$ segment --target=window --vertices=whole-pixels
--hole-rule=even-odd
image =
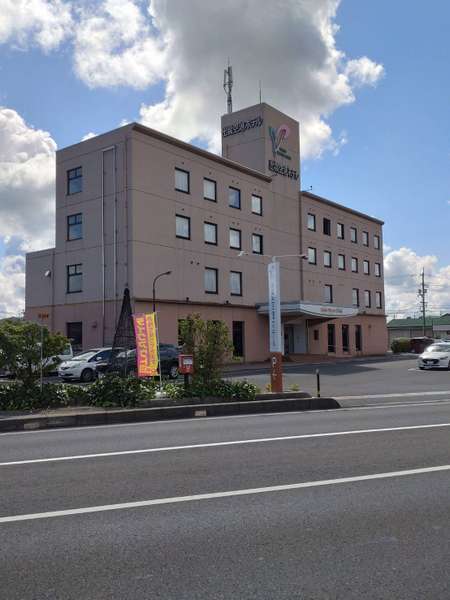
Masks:
[[[204,199],[216,202],[217,201],[216,192],[216,181],[205,178],[203,180],[203,187]]]
[[[337,223],[337,238],[340,239],[344,239],[344,225],[341,223]]]
[[[339,254],[338,257],[338,269],[341,270],[345,270],[345,255],[341,254]]]
[[[82,190],[82,167],[76,167],[78,168],[71,169],[67,171],[67,194],[69,195],[81,192]]]
[[[67,293],[73,293],[82,291],[82,264],[67,265]]]
[[[77,213],[79,214],[71,215],[67,216],[67,240],[70,241],[82,239],[82,213]]]
[[[367,231],[363,231],[362,234],[362,241],[363,245],[368,247],[369,245],[369,236]]]
[[[325,218],[323,218],[323,233],[326,235],[331,235],[331,222],[329,219]]]
[[[311,264],[316,264],[317,260],[316,259],[316,249],[311,247],[309,247],[308,250],[308,263]]]
[[[190,176],[189,172],[181,169],[175,168],[175,190],[185,193],[190,193]]]
[[[375,263],[374,270],[376,278],[377,277],[381,277],[381,267],[380,263]]]
[[[233,356],[240,357],[244,357],[244,325],[245,325],[243,321],[232,321],[232,336],[233,352]]]
[[[352,257],[351,260],[351,268],[352,272],[358,273],[358,259],[354,257]]]
[[[262,203],[262,199],[261,197],[256,195],[252,195],[251,201],[252,203],[252,213],[259,215],[263,215]]]
[[[66,336],[69,340],[72,346],[73,352],[78,352],[82,350],[82,322],[66,322]]]
[[[357,229],[354,227],[350,227],[350,239],[352,243],[357,243]]]
[[[176,215],[176,238],[190,239],[190,218],[180,215]]]
[[[371,306],[371,293],[369,290],[365,290],[364,293],[365,307],[370,308]]]
[[[319,329],[314,329],[313,332],[313,337],[314,341],[319,341]]]
[[[316,231],[316,218],[314,214],[308,213],[307,218],[307,226],[308,230],[315,231]]]
[[[364,260],[363,263],[363,272],[365,275],[369,275],[370,273],[370,265],[368,260]]]
[[[344,353],[348,353],[350,349],[349,346],[349,325],[343,323],[342,328],[342,349]]]
[[[332,266],[332,253],[329,251],[324,251],[323,256],[323,261],[324,267],[331,268]]]
[[[259,234],[252,234],[252,252],[256,254],[263,254],[263,236]]]
[[[236,296],[241,296],[242,294],[242,272],[230,271],[230,291],[231,295]]]
[[[360,325],[355,325],[355,347],[356,351],[362,351],[362,326]]]
[[[355,288],[353,288],[352,291],[352,305],[358,307],[359,305],[359,289]]]
[[[382,296],[381,292],[377,291],[375,294],[375,300],[377,310],[382,308]]]
[[[238,209],[242,208],[241,207],[241,199],[240,190],[236,188],[230,187],[229,188],[229,206]]]
[[[376,249],[380,249],[380,236],[378,235],[374,235],[374,248]]]
[[[333,301],[333,290],[332,285],[325,285],[324,288],[324,301],[327,303],[332,303]]]
[[[218,294],[218,270],[215,268],[210,268],[206,267],[205,270],[204,276],[205,292],[211,294]]]
[[[335,336],[335,325],[331,324],[328,324],[327,328],[328,332],[328,352],[331,353],[335,353],[336,349]]]
[[[229,242],[230,248],[241,250],[241,231],[237,229],[231,228],[230,227],[229,234]]]
[[[204,222],[204,239],[205,243],[210,244],[217,245],[217,224],[212,223],[208,222]]]

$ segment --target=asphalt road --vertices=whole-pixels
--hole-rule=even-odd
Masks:
[[[19,433],[0,434],[0,599],[8,600],[285,599],[449,599],[450,593],[450,394],[418,398],[405,404],[368,406],[331,411],[231,417]]]

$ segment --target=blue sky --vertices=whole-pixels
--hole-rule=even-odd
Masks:
[[[289,15],[277,22],[264,14],[257,32],[241,18],[242,37],[254,35],[249,53],[246,38],[240,50],[238,36],[230,49],[226,36],[203,30],[205,49],[192,48],[202,26],[195,11],[211,11],[204,21],[215,19],[214,2],[206,9],[201,0],[191,0],[191,15],[180,0],[173,0],[168,4],[154,0],[151,7],[158,17],[164,16],[167,31],[177,40],[176,52],[166,55],[166,71],[144,77],[149,84],[142,85],[142,72],[156,70],[147,51],[142,51],[142,41],[156,32],[147,14],[147,0],[80,0],[86,11],[74,12],[74,24],[67,26],[60,42],[46,47],[36,42],[35,27],[42,27],[40,14],[26,31],[14,30],[14,14],[8,23],[10,30],[2,41],[0,28],[0,105],[17,112],[29,128],[48,131],[59,148],[77,142],[89,132],[100,133],[116,127],[124,120],[142,120],[185,139],[204,139],[203,145],[212,144],[211,127],[218,129],[220,113],[225,111],[225,97],[220,87],[221,71],[230,52],[237,80],[235,90],[238,107],[249,98],[246,87],[262,76],[270,80],[270,103],[289,113],[298,98],[298,118],[316,116],[331,127],[333,139],[345,136],[347,142],[334,153],[325,142],[316,159],[312,150],[302,164],[302,187],[385,220],[384,241],[396,253],[402,246],[410,250],[392,254],[385,268],[388,283],[410,277],[411,289],[392,291],[406,293],[397,309],[413,302],[414,274],[423,266],[428,269],[433,285],[442,287],[450,274],[450,247],[447,243],[450,206],[450,81],[448,63],[450,52],[450,1],[434,0],[429,6],[405,0],[366,2],[359,0],[341,0],[334,22],[340,27],[333,35],[336,48],[345,54],[345,60],[367,57],[384,68],[384,76],[365,84],[348,83],[356,101],[333,100],[336,91],[331,81],[314,97],[310,81],[301,81],[298,90],[290,91],[277,84],[278,71],[286,64],[286,74],[280,73],[280,82],[289,81],[290,72],[303,62],[312,70],[325,49],[318,33],[311,35],[310,7],[289,32]],[[101,16],[105,30],[117,41],[114,51],[121,52],[130,40],[123,41],[124,31],[138,31],[131,42],[138,53],[136,73],[130,73],[130,86],[115,71],[106,84],[97,73],[113,73],[112,52],[97,30],[84,37],[77,37],[90,22],[90,10]],[[182,89],[180,81],[185,67],[197,69],[199,91],[215,87],[212,96],[199,102],[199,116],[188,126],[166,94],[167,72],[179,86],[174,96],[190,103],[196,89]],[[222,21],[232,23],[241,3],[234,0],[220,7]],[[305,40],[300,55],[290,54],[289,34]],[[77,57],[94,65],[89,76],[74,67]],[[262,42],[270,53],[258,64],[260,30],[265,32]],[[286,0],[286,5],[295,11],[303,0]],[[285,44],[271,66],[269,57],[278,53],[277,39]],[[333,7],[337,0],[316,0],[323,7]],[[450,305],[450,298],[440,296],[438,306]],[[154,106],[166,99],[170,103],[155,112]],[[2,239],[8,232],[0,231],[0,254],[4,246]],[[200,127],[205,116],[209,129]],[[55,0],[38,0],[43,6]],[[178,64],[185,53],[185,64]],[[330,97],[321,103],[328,90]],[[314,100],[307,106],[309,95]]]

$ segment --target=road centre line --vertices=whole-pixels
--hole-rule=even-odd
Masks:
[[[349,477],[281,485],[201,494],[186,496],[171,497],[140,501],[62,510],[0,517],[0,524],[60,517],[138,508],[206,500],[279,492],[351,483],[417,475],[450,471],[450,465],[441,465],[441,466],[422,468]]]
[[[329,432],[272,437],[268,438],[259,438],[206,443],[130,450],[55,457],[32,459],[27,459],[15,461],[1,462],[0,467],[17,466],[31,464],[70,461],[86,459],[106,458],[111,457],[155,453],[171,451],[189,450],[260,443],[281,442],[287,441],[331,437],[376,433],[391,432],[450,427],[450,423],[438,423],[434,424],[417,425],[385,428],[379,428],[341,431],[337,432]]]

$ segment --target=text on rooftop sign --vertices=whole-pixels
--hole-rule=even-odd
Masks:
[[[222,128],[222,136],[227,137],[236,134],[241,133],[247,130],[262,126],[263,122],[263,117],[259,116],[252,119],[245,121],[239,121],[231,125]]]

